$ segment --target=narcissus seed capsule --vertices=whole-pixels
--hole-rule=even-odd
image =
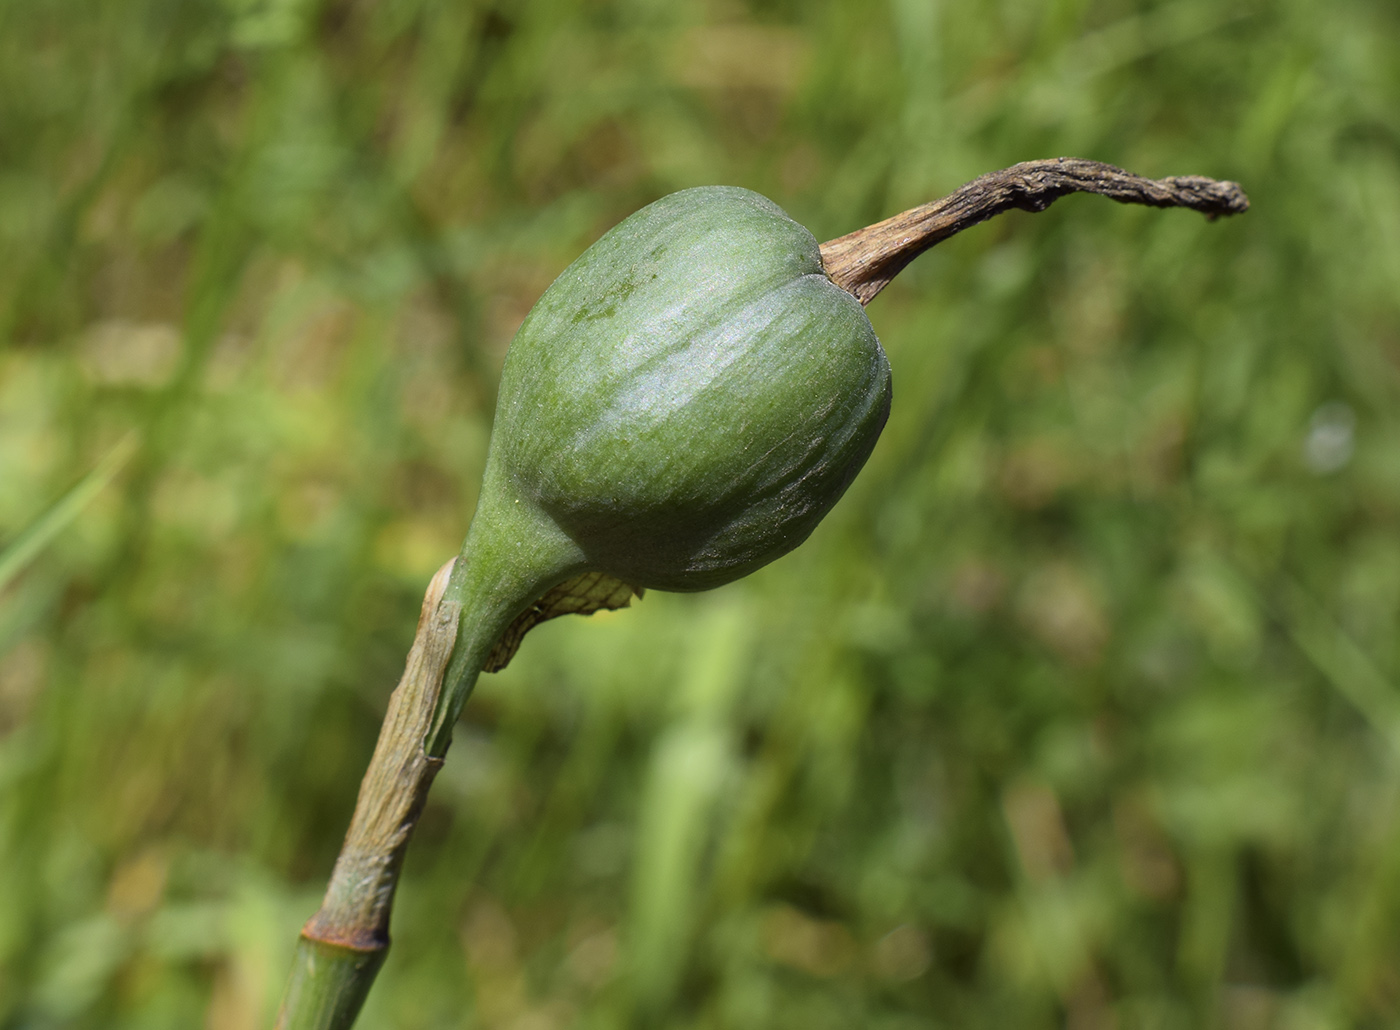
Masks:
[[[638,211],[600,238],[557,279],[531,311],[510,347],[502,377],[486,483],[539,510],[577,547],[586,566],[638,586],[683,591],[714,587],[749,573],[801,543],[836,502],[870,454],[890,409],[890,371],[885,355],[860,302],[825,276],[816,239],[769,200],[739,187],[705,187],[674,193]]]

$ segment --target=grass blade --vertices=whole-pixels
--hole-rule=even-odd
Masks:
[[[132,432],[123,437],[89,473],[0,552],[0,590],[4,589],[42,549],[73,521],[100,491],[109,483],[132,456],[137,446],[136,434]]]

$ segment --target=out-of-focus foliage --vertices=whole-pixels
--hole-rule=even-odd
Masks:
[[[298,925],[316,908],[429,576],[465,533],[487,444],[494,381],[508,340],[538,294],[596,235],[643,203],[683,186],[726,182],[760,190],[827,239],[1019,160],[1072,153],[1155,175],[1198,173],[1242,180],[1255,210],[1227,223],[1079,198],[979,227],[918,260],[870,309],[895,368],[895,409],[869,467],[807,545],[746,581],[703,596],[650,595],[629,611],[543,626],[471,702],[408,859],[390,956],[362,1024],[398,1028],[1339,1028],[1400,1022],[1400,11],[1391,0],[938,2],[547,0],[514,4],[381,0],[12,0],[0,6],[0,549],[13,542],[134,430],[140,447],[121,474],[0,595],[0,1027],[250,1030],[270,1024]]]

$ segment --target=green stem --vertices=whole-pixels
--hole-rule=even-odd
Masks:
[[[376,749],[363,780],[352,821],[320,909],[303,928],[290,980],[276,1026],[277,1030],[345,1030],[353,1024],[387,952],[392,904],[406,848],[450,741],[453,726],[496,641],[515,617],[550,587],[576,573],[582,560],[575,547],[523,505],[510,504],[478,511],[459,557],[441,568],[426,592],[417,632],[400,684],[392,696]]]
[[[551,588],[588,568],[582,552],[553,523],[530,504],[520,500],[488,468],[480,505],[463,545],[464,575],[453,576],[445,597],[457,602],[463,615],[456,644],[424,743],[426,754],[441,760],[451,743],[452,730],[494,646],[516,617]],[[493,505],[487,498],[504,498]]]
[[[299,939],[292,973],[277,1024],[277,1028],[321,1028],[325,1030],[349,1030],[358,1014],[376,975],[387,954],[387,947],[364,951],[311,939],[303,934]]]

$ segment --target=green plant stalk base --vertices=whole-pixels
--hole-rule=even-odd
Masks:
[[[303,936],[299,939],[291,976],[275,1030],[348,1030],[353,1024],[387,954],[388,946],[368,951],[311,940]]]

